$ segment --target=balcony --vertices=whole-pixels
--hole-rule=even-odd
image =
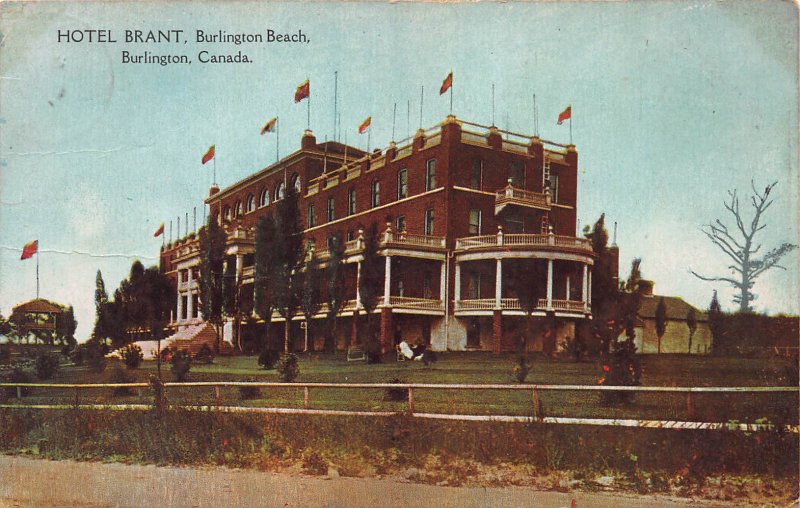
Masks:
[[[496,192],[495,201],[495,214],[498,215],[507,206],[511,205],[548,211],[551,209],[549,194],[538,193],[514,187],[510,184]]]
[[[433,311],[443,311],[444,308],[441,300],[435,299],[420,298],[397,296],[390,296],[389,299],[390,306],[394,309],[424,310]]]
[[[521,307],[517,298],[501,298],[499,309],[494,298],[487,299],[477,299],[455,300],[455,307],[456,314],[460,313],[477,314],[487,314],[495,310],[514,311],[522,312]],[[539,299],[533,312],[544,312],[548,311],[578,313],[582,314],[586,312],[590,311],[590,306],[581,301],[569,300],[561,300],[553,299],[549,307],[546,299]]]
[[[568,250],[577,251],[584,254],[592,254],[591,242],[587,239],[549,234],[505,234],[501,231],[497,234],[460,238],[456,240],[456,251],[489,250],[498,250],[501,246],[507,250],[511,248],[534,249],[542,248],[552,250]]]

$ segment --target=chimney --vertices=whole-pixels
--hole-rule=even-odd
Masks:
[[[214,184],[210,187],[209,192],[209,197],[213,196],[221,191],[218,185],[216,184]]]
[[[316,145],[316,139],[312,131],[307,129],[304,133],[301,139],[301,149],[313,149]]]

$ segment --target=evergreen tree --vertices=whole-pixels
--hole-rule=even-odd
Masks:
[[[535,261],[510,259],[504,263],[508,268],[512,289],[516,295],[522,311],[526,317],[526,323],[525,330],[519,336],[517,347],[518,353],[524,353],[527,349],[528,338],[531,334],[532,315],[538,304],[539,299],[546,296],[539,282],[545,277],[541,265]],[[553,348],[548,344],[545,348]],[[549,330],[551,336],[554,330]]]
[[[693,307],[690,307],[687,313],[686,320],[689,331],[688,344],[688,353],[691,353],[693,336],[695,334],[697,327],[697,318],[695,310]]]
[[[712,335],[713,344],[715,349],[723,350],[724,348],[723,343],[724,339],[722,331],[723,325],[724,314],[719,303],[716,290],[713,291],[712,299],[709,305],[708,314],[709,328]]]
[[[98,270],[96,276],[96,286],[94,299],[96,312],[94,328],[92,334],[92,338],[99,340],[105,339],[108,335],[107,326],[108,319],[106,315],[108,311],[107,307],[108,303],[108,296],[100,269]]]
[[[271,269],[274,263],[272,259],[272,243],[276,233],[273,215],[269,212],[260,218],[256,226],[255,237],[255,272],[254,295],[254,309],[256,313],[266,324],[266,333],[261,345],[261,353],[269,349],[277,349],[269,347],[269,331],[273,310],[273,304],[271,296],[271,282],[272,274]]]
[[[310,249],[306,257],[303,273],[303,288],[301,302],[301,306],[306,322],[306,334],[311,336],[310,347],[310,351],[314,350],[313,318],[319,310],[321,305],[320,294],[321,276],[320,264],[313,250],[314,249]]]
[[[378,253],[379,242],[377,226],[373,223],[364,238],[364,246],[363,250],[359,286],[361,304],[367,317],[367,323],[366,338],[361,341],[371,362],[377,362],[380,358],[380,346],[374,325],[373,313],[379,303],[379,299],[382,294],[384,259]]]
[[[665,333],[668,324],[665,300],[661,296],[657,305],[655,313],[655,324],[658,341],[657,346],[657,352],[661,354],[661,344],[662,338]]]
[[[591,295],[593,320],[590,325],[593,346],[601,355],[608,354],[612,343],[620,333],[621,329],[618,320],[618,311],[621,292],[616,280],[614,253],[607,246],[608,234],[605,228],[603,214],[594,225],[591,232],[586,235],[592,241],[592,247],[596,257],[592,273]]]
[[[326,333],[324,351],[330,353],[334,353],[336,349],[336,342],[338,322],[338,316],[344,306],[346,301],[344,289],[344,275],[345,267],[344,263],[345,247],[340,235],[334,234],[331,238],[329,247],[330,255],[326,271],[327,281],[327,301],[328,305]]]
[[[222,286],[223,282],[223,267],[225,252],[226,235],[213,216],[209,216],[207,223],[199,232],[200,268],[199,293],[201,304],[200,308],[203,319],[211,323],[216,328],[216,351],[220,350],[223,302]]]
[[[302,230],[298,223],[297,195],[293,186],[287,186],[283,199],[278,202],[276,219],[276,233],[271,244],[272,253],[270,257],[273,262],[272,275],[270,279],[272,299],[274,306],[285,320],[284,337],[284,352],[288,354],[291,342],[291,321],[300,302],[300,296],[302,292],[302,285],[299,280],[303,260],[302,241]]]
[[[242,348],[240,334],[240,321],[241,317],[240,312],[241,301],[240,294],[240,281],[237,280],[236,265],[230,257],[224,263],[224,272],[222,284],[223,314],[227,317],[233,318],[233,338],[234,342],[241,351]]]
[[[62,345],[72,347],[77,343],[74,336],[77,326],[77,322],[74,315],[74,308],[70,305],[64,309],[64,311],[61,316],[58,317],[56,321],[56,338],[60,341]]]

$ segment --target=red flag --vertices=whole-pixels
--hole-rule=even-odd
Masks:
[[[215,145],[211,145],[207,152],[203,155],[202,159],[202,163],[203,165],[214,158],[215,154]]]
[[[164,232],[164,223],[161,223],[161,224],[157,230],[155,232],[153,236],[156,237],[161,236]]]
[[[24,260],[33,257],[33,255],[37,253],[38,249],[38,239],[28,243],[24,245],[20,259],[20,260]]]
[[[358,133],[362,134],[370,127],[371,123],[371,116],[366,118],[358,128]]]
[[[451,88],[453,79],[453,75],[452,71],[451,71],[444,80],[440,88],[440,95],[445,93],[447,90]]]
[[[309,80],[306,80],[297,87],[294,98],[295,103],[298,103],[304,99],[310,97],[310,84]]]
[[[276,128],[277,122],[277,117],[275,117],[268,121],[262,128],[260,132],[261,136],[268,132],[274,132]]]
[[[564,120],[571,119],[571,106],[567,106],[567,107],[564,111],[559,114],[558,119],[558,123],[560,126]]]

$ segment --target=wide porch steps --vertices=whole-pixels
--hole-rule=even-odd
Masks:
[[[170,348],[188,352],[191,356],[195,356],[202,348],[204,344],[208,344],[209,348],[213,351],[216,343],[216,331],[211,323],[206,322],[201,324],[185,327],[166,339]],[[232,346],[227,342],[223,340],[220,343],[220,349],[219,354],[231,354],[233,350]]]

